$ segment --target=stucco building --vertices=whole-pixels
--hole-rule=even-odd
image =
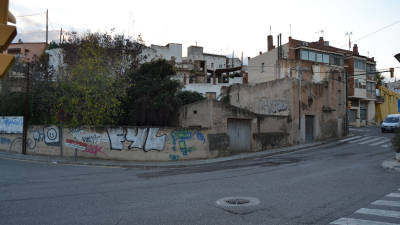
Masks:
[[[360,126],[364,126],[370,124],[375,124],[375,93],[376,79],[375,74],[376,63],[374,59],[359,54],[357,45],[354,45],[353,51],[337,48],[329,45],[329,42],[324,40],[322,37],[316,42],[308,42],[294,39],[290,37],[287,43],[276,47],[273,44],[273,38],[270,34],[268,37],[268,51],[257,56],[249,59],[248,72],[248,83],[255,84],[287,77],[292,77],[303,80],[307,79],[317,83],[333,77],[341,82],[346,82],[346,74],[348,78],[348,96],[351,103],[351,107],[349,111],[349,121],[351,125]]]

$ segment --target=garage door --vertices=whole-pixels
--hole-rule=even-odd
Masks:
[[[229,145],[231,150],[235,152],[251,151],[251,135],[250,128],[251,122],[250,120],[232,119],[228,119],[228,127]]]

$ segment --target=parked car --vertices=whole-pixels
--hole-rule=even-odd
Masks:
[[[399,130],[400,128],[400,114],[389,114],[382,123],[381,127],[381,131],[384,132],[389,131],[394,132],[392,131]]]

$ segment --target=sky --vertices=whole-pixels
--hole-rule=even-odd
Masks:
[[[10,11],[16,16],[18,35],[15,40],[21,38],[23,42],[36,41],[45,41],[45,24],[46,20],[45,11],[49,9],[49,39],[58,41],[60,30],[83,32],[89,30],[93,32],[109,32],[114,28],[114,33],[135,37],[140,34],[147,45],[153,44],[164,45],[171,43],[182,43],[185,56],[187,47],[193,45],[204,46],[204,52],[225,55],[233,54],[239,58],[243,52],[244,58],[257,56],[260,51],[265,52],[267,48],[267,35],[272,34],[276,46],[276,36],[281,32],[283,43],[287,43],[290,35],[295,39],[311,42],[317,41],[321,34],[322,29],[325,41],[329,41],[331,46],[348,49],[348,39],[347,32],[352,32],[351,39],[352,44],[358,44],[360,54],[376,58],[378,69],[387,69],[391,67],[400,67],[400,63],[393,56],[400,52],[400,0],[249,0],[245,1],[233,0],[204,0],[200,1],[182,0],[127,0],[115,0],[111,1],[97,0],[70,0],[66,1],[48,0],[27,0],[10,0]],[[395,68],[395,79],[400,80],[400,68]],[[384,74],[389,82],[389,74]]]

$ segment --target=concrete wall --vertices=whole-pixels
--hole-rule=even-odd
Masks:
[[[60,129],[56,126],[32,126],[28,128],[27,143],[27,153],[31,154],[61,156],[61,144],[63,148],[63,156],[69,157],[73,157],[76,147],[78,150],[78,157],[87,158],[145,161],[159,161],[180,160],[212,158],[218,156],[219,150],[214,148],[210,152],[209,147],[210,145],[208,136],[213,134],[210,130],[206,129],[159,128],[139,127],[96,128],[64,128],[62,132],[62,138],[60,138]],[[5,151],[22,153],[22,134],[10,134],[2,133],[0,136],[0,150]]]
[[[232,105],[237,107],[246,109],[257,114],[264,115],[289,115],[291,110],[289,106],[293,105],[288,103],[291,101],[292,96],[291,91],[292,83],[297,81],[293,79],[281,79],[279,80],[275,80],[268,82],[252,85],[253,84],[243,85],[233,85],[230,89],[229,98]]]
[[[211,130],[212,135],[209,135],[209,138],[216,137],[215,141],[210,138],[210,148],[218,144],[218,148],[222,151],[225,149],[225,154],[232,154],[229,144],[228,129],[228,120],[233,119],[245,120],[250,121],[251,151],[260,151],[288,145],[291,143],[290,137],[291,121],[288,116],[282,116],[260,115],[256,114],[245,109],[236,107],[220,101],[210,100],[204,100],[202,101],[186,105],[181,108],[179,115],[180,126],[191,128],[195,127],[203,129],[207,129]]]

